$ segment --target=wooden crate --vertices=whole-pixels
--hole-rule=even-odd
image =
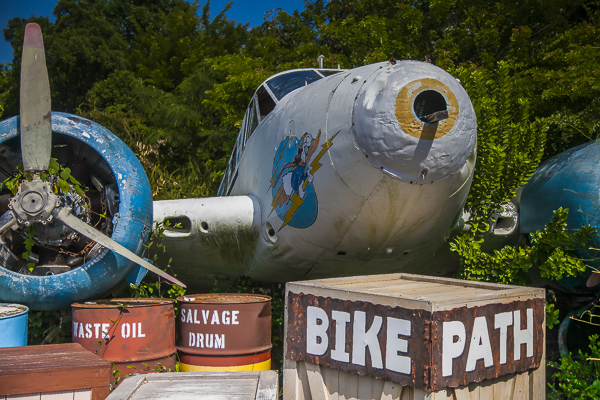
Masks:
[[[545,399],[545,293],[543,289],[404,274],[383,275],[328,279],[287,283],[286,296],[283,393],[286,400],[307,399],[397,399],[401,400],[432,399],[476,400]]]
[[[0,400],[16,399],[39,400],[103,400],[109,395],[111,376],[111,363],[94,354],[76,343],[63,344],[6,348],[0,349]]]
[[[138,374],[125,378],[122,382],[110,395],[106,400],[129,400],[137,399],[152,400],[156,399],[199,400],[203,399],[220,400],[236,399],[241,400],[278,400],[278,381],[276,371],[268,371],[201,372],[148,374]]]

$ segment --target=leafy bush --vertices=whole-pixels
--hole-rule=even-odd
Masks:
[[[537,231],[531,234],[531,245],[507,246],[499,250],[495,250],[491,253],[484,252],[481,248],[483,239],[472,233],[461,235],[450,244],[451,250],[459,254],[461,258],[460,276],[466,279],[495,282],[505,284],[515,284],[524,285],[528,283],[527,272],[534,263],[539,264],[540,273],[543,278],[558,280],[565,276],[577,276],[583,273],[587,268],[583,261],[575,253],[575,248],[583,248],[593,235],[597,233],[595,228],[588,225],[583,226],[575,232],[569,234],[567,226],[568,209],[559,208],[555,211],[552,219],[545,227],[544,231]]]
[[[548,365],[558,369],[549,383],[550,392],[548,396],[551,399],[600,399],[600,350],[598,344],[598,335],[593,335],[589,338],[590,342],[589,347],[590,353],[584,353],[580,350],[577,356],[571,354],[561,358],[560,362],[549,362]]]

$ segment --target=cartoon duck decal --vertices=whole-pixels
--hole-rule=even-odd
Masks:
[[[318,204],[313,182],[315,172],[323,165],[319,161],[330,147],[337,133],[321,145],[321,149],[311,162],[311,159],[318,148],[321,136],[320,129],[315,139],[309,132],[305,132],[300,138],[294,137],[286,137],[279,145],[274,159],[271,186],[273,198],[271,214],[274,209],[278,216],[282,219],[283,223],[279,230],[288,225],[297,228],[305,228],[311,226],[316,219],[318,212]]]

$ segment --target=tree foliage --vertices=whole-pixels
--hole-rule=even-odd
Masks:
[[[256,86],[270,74],[294,67],[316,66],[317,55],[324,54],[326,67],[351,67],[391,58],[423,60],[429,54],[436,64],[459,77],[475,104],[479,125],[479,154],[473,192],[467,204],[483,222],[526,180],[540,160],[598,135],[600,127],[597,113],[600,84],[597,71],[600,66],[599,6],[595,0],[506,1],[376,0],[306,0],[304,9],[288,13],[280,9],[266,11],[263,24],[252,28],[226,18],[231,4],[214,13],[209,1],[201,3],[182,0],[59,0],[54,10],[55,22],[45,17],[17,18],[10,20],[3,34],[13,47],[14,63],[0,71],[0,104],[5,118],[18,113],[20,56],[25,23],[35,21],[41,25],[44,35],[54,110],[82,113],[108,126],[135,150],[151,176],[160,175],[153,190],[160,197],[214,195],[247,103]]]

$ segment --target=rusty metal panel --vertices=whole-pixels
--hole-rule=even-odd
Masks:
[[[425,331],[430,319],[430,313],[424,310],[411,310],[399,307],[391,307],[360,301],[346,301],[340,299],[288,292],[288,322],[286,328],[286,351],[285,358],[298,361],[303,360],[307,362],[354,373],[372,376],[378,379],[389,380],[405,386],[424,388],[423,381],[424,367],[431,359],[430,348],[425,337]],[[326,337],[321,337],[320,344],[327,342],[326,350],[320,355],[309,353],[310,346],[307,341],[308,316],[308,307],[320,308],[326,314],[329,321]],[[392,325],[400,321],[410,321],[409,336],[396,334],[396,338],[406,339],[407,351],[396,353],[401,357],[410,357],[410,362],[405,373],[397,372],[391,369],[402,370],[405,363],[392,365],[391,357],[386,357],[387,332],[397,332]],[[376,337],[379,348],[373,343],[365,351],[363,363],[362,352],[355,352],[358,343],[354,343],[356,319],[356,313],[364,313],[366,318],[363,326],[366,331],[379,327]],[[337,344],[342,337],[337,331],[337,326],[346,326],[343,334],[344,346]],[[338,325],[336,321],[347,321],[342,324]],[[339,361],[346,357],[348,361]],[[376,365],[381,361],[380,368]],[[337,311],[343,313],[334,315]]]
[[[433,313],[432,328],[432,353],[433,357],[431,368],[432,391],[447,387],[455,387],[533,368],[540,367],[544,346],[544,337],[545,299],[534,298],[523,301],[518,301],[505,304],[492,304],[479,307],[459,308],[448,311]],[[460,355],[446,358],[446,371],[444,375],[444,340],[446,345],[446,354],[451,353],[453,345],[458,351],[461,346],[454,344],[463,329],[458,324],[458,335],[454,335],[457,331],[448,323],[457,325],[455,321],[460,321],[464,326],[466,343]],[[444,336],[444,328],[446,328],[446,340]],[[517,323],[516,316],[521,319]],[[515,356],[515,348],[519,354]]]
[[[116,368],[125,373],[136,372],[132,370],[125,370],[129,366],[135,366],[137,371],[145,369],[144,362],[153,371],[157,362],[168,368],[175,368],[175,341],[174,300],[162,299],[132,298],[134,299],[112,299],[72,304],[73,342],[79,343],[85,348],[108,360],[115,362]]]
[[[178,319],[179,333],[177,341],[178,350],[191,355],[212,356],[227,356],[260,353],[271,349],[271,300],[269,296],[250,294],[240,294],[215,293],[209,294],[186,295],[177,299],[179,304],[180,312]]]
[[[373,304],[369,302],[344,300],[287,291],[286,359],[304,361],[358,374],[370,376],[429,391],[435,391],[448,387],[453,387],[539,367],[544,347],[544,299],[538,298],[502,304],[457,308],[452,310],[432,312]]]

